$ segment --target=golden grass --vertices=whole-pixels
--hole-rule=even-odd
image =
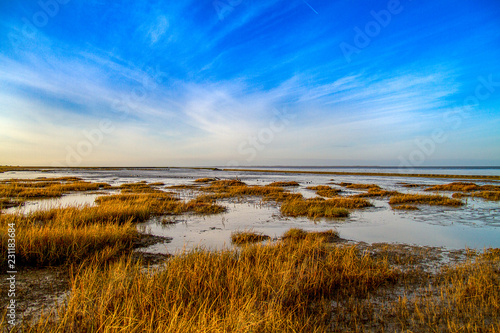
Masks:
[[[12,179],[0,182],[0,197],[7,198],[15,198],[22,199],[51,197],[59,197],[66,193],[74,191],[90,191],[108,188],[110,188],[110,185],[106,183],[94,183],[83,181],[78,178],[72,177],[61,177],[52,179],[44,178],[40,178],[32,180],[26,180]]]
[[[66,225],[62,226],[52,224],[40,225],[37,220],[33,220],[16,225],[16,267],[56,265],[79,262],[99,252],[106,251],[111,256],[116,256],[132,249],[133,242],[140,237],[134,224],[128,222],[120,225],[116,224],[96,224],[78,227]],[[7,253],[8,226],[3,223],[0,227],[0,252]],[[7,261],[7,255],[0,257],[0,265],[6,267]]]
[[[339,235],[337,231],[331,230],[321,231],[317,232],[305,231],[299,228],[291,228],[286,232],[282,235],[282,239],[287,241],[292,240],[296,241],[301,240],[323,240],[328,242],[332,242],[339,239]]]
[[[495,201],[499,201],[500,199],[500,191],[476,191],[478,192],[466,193],[460,193],[462,192],[453,193],[452,197],[457,199],[465,197],[473,197],[482,198],[486,200]]]
[[[466,263],[453,267],[444,268],[428,287],[424,288],[412,299],[402,296],[393,306],[393,310],[401,326],[401,330],[446,332],[500,332],[500,249],[495,249],[487,251],[475,259],[469,259]]]
[[[195,182],[202,183],[206,183],[211,182],[217,180],[214,178],[200,178],[193,181]]]
[[[393,211],[394,210],[419,210],[419,208],[415,206],[406,204],[402,204],[404,205],[400,205],[392,206]]]
[[[238,245],[250,243],[261,242],[270,239],[270,237],[261,233],[258,233],[251,230],[247,230],[243,231],[239,231],[231,233],[231,242]]]
[[[480,188],[479,186],[474,183],[468,182],[454,182],[452,183],[439,185],[435,185],[431,187],[426,188],[425,191],[466,191],[464,192],[470,191],[474,191]]]
[[[461,206],[465,204],[461,200],[450,198],[445,196],[437,195],[408,194],[401,194],[390,197],[389,204],[393,205],[404,204],[424,204],[431,205],[454,206]]]
[[[316,186],[310,186],[305,188],[315,191],[317,195],[330,198],[338,196],[338,193],[342,191],[340,189],[336,189],[329,186],[323,185],[320,185]]]
[[[81,268],[73,278],[71,294],[67,304],[55,315],[43,317],[29,329],[33,332],[59,331],[64,332],[105,332],[112,331],[145,332],[323,332],[331,330],[332,309],[330,299],[337,297],[361,297],[384,284],[393,284],[399,274],[390,268],[384,259],[375,260],[366,255],[361,255],[354,246],[328,247],[323,241],[306,239],[302,241],[290,241],[264,245],[251,245],[236,251],[211,252],[204,250],[197,250],[175,256],[168,261],[164,270],[150,270],[145,272],[141,266],[126,258],[101,270],[93,266]]]
[[[371,184],[353,183],[355,184],[349,183],[341,183],[341,186],[345,186],[346,188],[355,189],[380,189],[380,186],[375,184]]]
[[[325,217],[330,218],[341,217],[345,217],[349,216],[349,212],[346,208],[354,209],[355,208],[362,208],[371,206],[370,202],[361,198],[342,198],[333,198],[325,200],[321,198],[303,199],[293,199],[284,201],[281,206],[281,213],[286,216],[290,216],[294,217],[301,216],[306,216],[312,218],[316,218]]]
[[[276,187],[274,186],[283,187],[290,187],[299,186],[299,183],[295,181],[276,181],[278,182],[273,182],[265,186],[269,186]]]
[[[367,192],[354,195],[353,197],[385,197],[389,196],[400,195],[401,193],[397,191],[391,191],[383,190],[379,188],[375,188],[371,187],[373,188],[369,188]]]

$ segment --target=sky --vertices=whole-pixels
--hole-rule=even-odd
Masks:
[[[0,165],[62,166],[207,166],[298,165],[324,166],[369,165],[414,167],[444,165],[499,166],[500,160],[500,2],[496,0],[349,1],[291,0],[286,1],[234,0],[170,1],[36,0],[30,1],[1,1],[0,6]]]

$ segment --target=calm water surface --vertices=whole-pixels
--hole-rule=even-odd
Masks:
[[[282,216],[276,203],[261,203],[259,198],[249,198],[244,201],[226,200],[219,202],[228,208],[227,212],[210,216],[183,215],[174,217],[174,224],[161,224],[162,217],[156,217],[138,226],[141,230],[158,235],[172,237],[171,243],[157,244],[144,250],[150,252],[173,253],[198,246],[215,249],[230,247],[231,232],[249,229],[279,238],[288,228],[297,227],[307,230],[318,230],[337,229],[342,237],[354,241],[371,242],[391,242],[445,247],[450,249],[500,247],[500,203],[481,199],[467,199],[465,207],[455,208],[421,205],[419,211],[393,211],[387,203],[388,199],[370,199],[375,206],[367,209],[353,210],[349,218],[339,219],[321,219],[314,221],[307,218],[290,218]],[[332,182],[375,183],[388,190],[397,190],[404,193],[422,193],[422,188],[404,188],[400,183],[413,183],[425,185],[446,184],[454,179],[411,178],[404,175],[392,177],[270,173],[236,171],[232,172],[197,169],[160,169],[77,170],[59,170],[55,172],[7,172],[0,174],[0,179],[73,176],[96,182],[105,182],[115,185],[143,180],[150,182],[163,182],[166,186],[192,183],[194,179],[205,177],[238,178],[250,185],[262,185],[275,181],[297,181],[302,185],[292,190],[309,197],[316,196],[314,192],[304,188],[308,186],[327,184]],[[23,207],[3,211],[24,213],[37,209],[47,209],[60,206],[93,205],[96,197],[103,194],[90,194],[75,193],[56,199],[37,200],[28,203]],[[418,169],[416,173],[480,175],[500,175],[500,168],[480,169],[427,169]],[[393,168],[297,168],[293,170],[372,172],[396,172]],[[181,198],[188,199],[197,194],[193,190],[179,191]],[[342,188],[344,195],[364,192]],[[499,184],[495,182],[472,180],[478,184]],[[452,193],[440,192],[447,195]]]

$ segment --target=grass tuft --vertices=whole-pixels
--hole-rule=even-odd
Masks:
[[[401,194],[390,197],[389,204],[393,205],[404,204],[424,204],[431,205],[454,206],[461,206],[465,204],[461,200],[450,198],[445,196],[437,195],[408,194]]]
[[[262,241],[270,239],[270,237],[261,233],[254,232],[254,231],[249,230],[247,231],[241,231],[233,232],[231,235],[231,243],[239,245],[249,243],[262,242]]]

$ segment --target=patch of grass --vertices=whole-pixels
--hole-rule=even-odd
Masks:
[[[259,233],[249,230],[245,230],[247,231],[239,231],[231,233],[231,243],[239,245],[249,243],[261,242],[265,240],[270,239],[270,237],[261,233]]]
[[[452,197],[457,199],[465,197],[471,197],[482,198],[486,200],[495,201],[499,201],[500,199],[500,191],[476,191],[478,192],[468,193],[469,194],[459,192],[453,193]]]
[[[355,183],[353,184],[349,184],[345,185],[346,188],[355,189],[380,189],[380,186],[375,184],[369,184]],[[343,184],[342,182],[341,184]]]
[[[45,198],[52,197],[59,197],[66,193],[74,191],[93,191],[103,189],[110,188],[110,185],[106,183],[94,183],[83,181],[78,178],[72,177],[61,177],[52,179],[44,178],[40,178],[32,180],[25,180],[11,179],[0,182],[0,197],[6,198],[17,199]]]
[[[339,239],[339,235],[337,231],[331,230],[322,231],[316,232],[306,231],[302,229],[298,228],[291,228],[281,236],[283,240],[292,240],[296,241],[303,240],[321,240],[329,242],[332,242]]]
[[[397,191],[390,191],[384,190],[377,188],[369,188],[367,192],[354,195],[353,197],[385,197],[389,196],[400,195],[401,193]]]
[[[471,259],[466,262],[455,267],[446,267],[425,287],[420,290],[415,298],[409,299],[404,296],[394,303],[393,310],[399,323],[401,331],[427,331],[431,330],[437,332],[500,332],[500,322],[499,318],[500,304],[500,251],[496,249],[492,251],[487,251],[475,259]]]
[[[216,178],[201,178],[194,180],[194,182],[203,183],[207,183],[212,182],[216,180]]]
[[[419,208],[415,206],[406,204],[401,205],[393,206],[392,205],[392,209],[395,210],[419,210]]]
[[[315,191],[317,195],[324,197],[331,198],[338,196],[338,195],[341,191],[340,189],[336,189],[329,186],[323,185],[320,185],[316,186],[310,186],[305,188]]]
[[[454,206],[461,206],[465,204],[461,200],[450,198],[445,196],[437,195],[408,194],[401,194],[390,197],[389,204],[393,205],[404,204],[424,204],[431,205]]]
[[[57,265],[67,263],[75,263],[80,262],[95,254],[105,251],[110,257],[120,255],[132,249],[134,242],[140,237],[134,224],[128,222],[121,224],[95,224],[78,227],[74,227],[69,225],[61,226],[50,223],[41,225],[36,219],[31,218],[16,225],[16,267]],[[8,235],[8,225],[0,222],[0,253],[7,253]],[[7,267],[7,255],[0,257],[0,265]]]
[[[275,186],[282,187],[292,187],[299,186],[299,183],[295,181],[276,181],[278,182],[273,182],[265,186],[277,187]]]
[[[56,314],[44,316],[30,328],[32,332],[60,331],[65,332],[123,331],[138,332],[326,332],[331,330],[332,307],[331,300],[337,297],[362,297],[381,285],[394,283],[399,273],[390,269],[386,261],[373,259],[360,253],[353,246],[329,247],[324,242],[307,240],[289,241],[266,245],[251,245],[236,251],[218,251],[196,250],[172,257],[165,265],[165,269],[144,271],[143,267],[126,258],[102,269],[98,266],[82,267],[72,279],[72,289],[67,304]]]
[[[426,188],[425,191],[461,191],[465,192],[478,190],[480,187],[474,183],[468,182],[451,182],[453,183],[439,185],[435,185],[431,187]]]
[[[485,191],[500,191],[500,185],[484,185],[480,186],[474,183],[470,182],[453,182],[448,184],[436,185],[425,189],[425,191],[447,191],[462,192]]]
[[[189,189],[191,190],[200,188],[198,187],[200,186],[192,185],[171,185],[173,186],[168,186],[169,189]]]
[[[284,201],[281,206],[281,213],[286,216],[290,216],[294,217],[301,216],[306,216],[312,218],[326,217],[330,218],[341,217],[348,217],[349,211],[345,208],[352,208],[350,209],[367,207],[371,206],[370,202],[361,198],[333,198],[325,200],[320,198],[314,198],[310,199],[296,199]]]

